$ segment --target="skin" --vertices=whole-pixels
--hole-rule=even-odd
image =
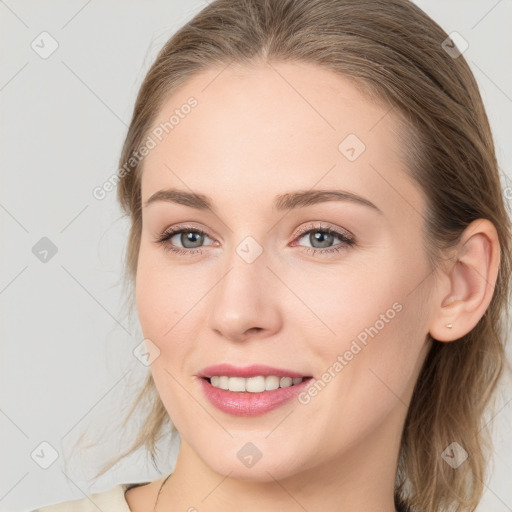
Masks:
[[[136,283],[137,307],[143,334],[161,351],[150,367],[161,399],[182,439],[176,467],[159,498],[157,510],[239,511],[394,511],[393,492],[400,438],[415,382],[430,347],[427,334],[446,342],[458,339],[476,325],[490,302],[499,260],[497,236],[491,222],[480,220],[468,227],[458,247],[445,256],[443,267],[429,268],[422,236],[425,199],[419,187],[409,178],[398,136],[401,124],[389,107],[369,100],[350,81],[312,64],[259,63],[244,67],[213,68],[191,79],[167,100],[153,126],[163,122],[192,95],[199,103],[145,158],[142,179],[142,204],[159,189],[173,188],[205,194],[212,198],[215,212],[161,201],[143,208],[143,224]],[[402,308],[307,405],[294,400],[260,417],[236,417],[217,410],[203,395],[197,375],[207,365],[225,362],[241,366],[258,363],[284,367],[318,379],[347,351],[358,334],[371,326],[397,302]],[[347,201],[330,201],[284,212],[271,208],[275,195],[310,189],[343,189],[368,199],[382,211]],[[200,254],[185,255],[169,252],[154,240],[165,230],[184,222],[207,233]],[[349,247],[334,236],[330,246],[343,245],[337,253],[311,253],[304,249],[316,243],[307,235],[297,235],[299,229],[321,226],[352,233],[357,242]],[[152,509],[163,478],[125,493],[133,512]],[[355,133],[367,148],[355,161],[349,161],[337,148],[346,135]],[[253,236],[264,252],[250,264],[235,252],[246,236]],[[237,452],[250,441],[263,455],[250,469],[237,458]],[[175,246],[184,249],[179,234],[172,239]]]

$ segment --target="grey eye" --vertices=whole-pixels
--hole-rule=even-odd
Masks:
[[[176,233],[170,240],[174,245],[175,243],[173,240],[174,238],[179,237],[179,241],[183,248],[192,249],[200,247],[204,243],[205,235],[201,233],[194,231],[189,231],[184,230],[179,233]]]
[[[335,237],[331,234],[320,231],[314,231],[309,234],[309,240],[312,245],[312,247],[317,248],[323,248],[330,247]],[[314,244],[318,243],[318,245]]]

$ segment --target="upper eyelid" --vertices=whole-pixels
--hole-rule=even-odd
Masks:
[[[346,229],[332,226],[328,225],[322,225],[321,221],[320,224],[315,226],[314,225],[310,225],[306,227],[302,228],[297,232],[295,236],[302,236],[307,233],[311,231],[329,231],[337,233],[354,239],[354,235]]]
[[[202,229],[194,226],[183,226],[177,225],[179,226],[172,227],[167,229],[162,232],[162,236],[164,236],[168,234],[173,236],[176,234],[183,232],[194,232],[198,233],[203,234],[211,238],[213,238],[209,235],[208,231]]]

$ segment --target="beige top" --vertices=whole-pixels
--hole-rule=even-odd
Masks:
[[[119,484],[106,491],[91,494],[84,498],[76,500],[63,502],[56,504],[47,506],[37,509],[31,512],[99,512],[131,512],[125,497],[125,492],[131,488],[148,484],[149,482],[135,483]],[[408,508],[404,505],[395,502],[396,509],[400,512],[412,512],[412,509]]]
[[[99,509],[103,512],[131,512],[125,497],[125,492],[132,487],[149,484],[148,481],[143,483],[133,483],[119,484],[106,491],[91,494],[84,498],[50,505],[35,510],[32,512],[98,512]]]

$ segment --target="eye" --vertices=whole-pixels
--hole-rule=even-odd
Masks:
[[[322,225],[306,228],[300,232],[298,240],[304,239],[311,245],[303,247],[303,250],[311,254],[315,255],[318,253],[336,253],[347,249],[355,244],[355,239],[352,234],[342,232],[329,227],[323,227]],[[338,239],[341,243],[336,244],[334,239]]]
[[[201,248],[203,245],[205,238],[209,238],[205,232],[196,228],[182,226],[178,226],[165,231],[154,241],[158,244],[161,244],[164,248],[166,250],[181,254],[194,254],[202,252]],[[180,243],[182,247],[179,246]]]
[[[318,225],[306,227],[300,231],[295,240],[305,239],[311,245],[307,246],[301,246],[303,250],[313,255],[319,254],[337,253],[356,244],[355,238],[348,232],[342,232],[327,226]],[[187,255],[200,254],[206,238],[211,239],[205,232],[194,227],[180,226],[176,226],[165,231],[156,238],[155,243],[162,245],[165,250],[179,254]],[[212,241],[213,243],[205,245],[213,245],[217,243]],[[340,243],[334,243],[337,238]],[[292,246],[297,245],[293,242]]]

